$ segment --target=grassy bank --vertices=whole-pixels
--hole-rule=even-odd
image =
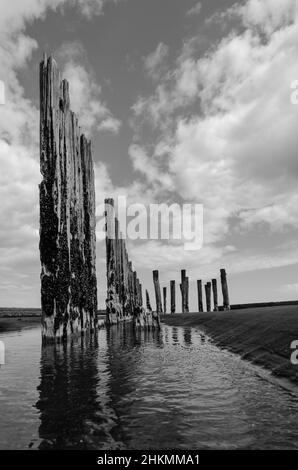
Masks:
[[[228,312],[196,313],[168,315],[161,320],[170,325],[199,327],[211,337],[217,345],[240,355],[245,359],[267,368],[275,375],[288,378],[298,384],[298,366],[291,364],[290,359],[292,352],[290,345],[293,340],[298,340],[298,307],[294,305],[288,306],[273,306],[275,307],[241,309]]]

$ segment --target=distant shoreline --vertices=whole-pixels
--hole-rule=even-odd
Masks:
[[[0,307],[0,322],[1,318],[34,317],[41,317],[41,308],[28,308],[6,307]],[[294,300],[290,301],[266,302],[238,304],[231,305],[231,310],[239,310],[257,308],[279,307],[286,306],[291,306],[298,305],[298,300]],[[105,315],[105,310],[101,309],[96,313],[99,315]],[[219,307],[219,310],[223,312],[222,307]]]
[[[221,312],[178,314],[162,316],[162,321],[168,325],[180,327],[198,327],[208,335],[214,342],[218,346],[240,355],[244,359],[269,369],[273,375],[289,379],[298,385],[298,365],[293,365],[290,360],[292,352],[291,345],[292,341],[298,340],[298,311],[297,304],[283,305],[278,304],[272,307],[263,307],[243,309]]]

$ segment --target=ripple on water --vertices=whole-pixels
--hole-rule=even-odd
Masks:
[[[1,415],[0,448],[35,448],[142,449],[275,448],[298,448],[297,432],[298,406],[296,397],[260,376],[257,369],[229,352],[220,350],[196,329],[163,326],[161,332],[133,332],[131,325],[121,325],[108,331],[100,330],[97,339],[88,336],[64,345],[41,347],[39,328],[26,329],[18,333],[1,334],[0,338],[6,344],[6,365],[0,369],[0,399]]]

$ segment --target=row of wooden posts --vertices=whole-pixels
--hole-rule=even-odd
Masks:
[[[163,298],[162,300],[159,279],[159,273],[156,269],[153,273],[153,280],[155,292],[156,304],[156,311],[160,314],[167,314],[167,287],[163,287]],[[211,303],[211,291],[213,295],[213,311],[219,311],[218,298],[217,279],[213,278],[211,282],[207,282],[205,285],[206,307],[206,311],[210,312],[212,308]],[[181,281],[180,285],[182,313],[189,313],[189,279],[186,275],[186,270],[181,270]],[[230,310],[229,294],[228,289],[227,278],[225,269],[221,269],[220,272],[221,284],[223,300],[223,310]],[[176,313],[176,284],[175,280],[170,280],[170,310],[171,314]],[[197,280],[197,287],[198,309],[199,313],[204,311],[203,304],[203,287],[202,280]],[[148,291],[146,290],[147,307],[151,306]]]
[[[137,319],[138,324],[142,324],[148,322],[154,323],[155,317],[148,321],[148,315],[153,314],[148,291],[146,289],[146,308],[143,307],[142,286],[129,258],[125,242],[120,229],[118,220],[115,214],[114,199],[105,199],[105,206],[106,228],[106,250],[107,272],[107,294],[106,305],[107,323],[112,324],[130,318]],[[167,287],[163,287],[163,300],[159,280],[159,273],[156,269],[153,273],[153,279],[156,303],[156,311],[157,316],[167,312]],[[205,284],[206,306],[206,312],[211,311],[211,291],[213,294],[214,311],[219,310],[218,303],[217,279],[213,279]],[[182,313],[189,313],[189,279],[186,275],[186,271],[184,268],[181,272],[181,280],[180,287],[182,303]],[[230,307],[226,273],[224,269],[221,269],[221,282],[223,297],[223,308],[227,311]],[[176,313],[176,289],[175,280],[170,280],[170,309],[171,313]],[[203,289],[202,280],[197,280],[198,302],[198,311],[203,312]]]
[[[106,235],[106,250],[107,272],[107,288],[106,311],[108,323],[112,324],[132,316],[141,311],[143,303],[142,292],[142,286],[140,282],[136,271],[133,270],[132,263],[129,258],[125,242],[120,229],[118,220],[115,214],[114,203],[114,199],[105,199]]]

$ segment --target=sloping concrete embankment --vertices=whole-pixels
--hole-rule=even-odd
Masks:
[[[243,310],[235,310],[227,312],[197,313],[168,315],[161,320],[170,326],[197,327],[203,331],[220,347],[238,354],[244,359],[269,369],[274,375],[289,379],[298,385],[298,365],[291,364],[291,356],[294,350],[290,348],[292,341],[298,340],[298,308],[295,304],[290,306],[278,306],[263,308],[251,308]]]

